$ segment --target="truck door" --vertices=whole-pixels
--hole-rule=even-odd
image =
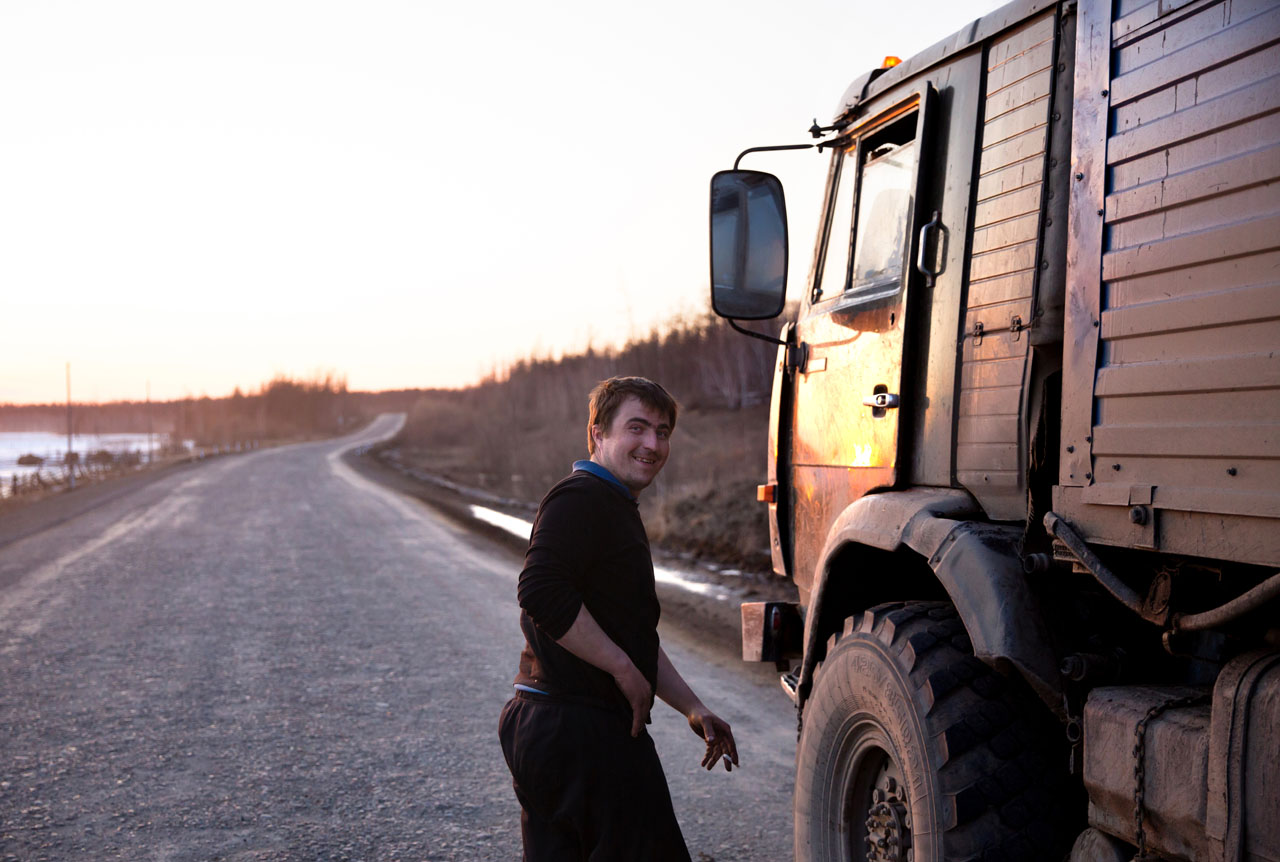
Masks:
[[[927,83],[857,122],[840,142],[831,163],[825,226],[821,235],[811,292],[797,326],[798,340],[808,347],[804,365],[796,377],[793,440],[796,525],[828,523],[843,506],[870,490],[894,485],[898,478],[901,414],[910,393],[903,393],[904,338],[910,306],[909,288],[922,278],[916,272],[916,247],[923,239],[927,258],[934,253],[941,226],[917,207],[928,149],[934,91]],[[809,561],[797,559],[803,577]]]

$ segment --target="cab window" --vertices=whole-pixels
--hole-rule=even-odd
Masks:
[[[870,302],[896,294],[901,289],[907,258],[918,145],[916,139],[918,110],[863,135],[835,157],[832,202],[827,242],[819,282],[814,292],[814,301],[842,298],[855,303]]]

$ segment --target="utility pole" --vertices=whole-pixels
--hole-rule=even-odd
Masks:
[[[153,462],[154,453],[152,432],[152,415],[150,399],[151,387],[149,379],[146,384],[146,410],[148,430],[147,433],[147,463],[149,464]]]
[[[70,363],[69,360],[66,364],[66,390],[67,412],[67,448],[64,460],[67,468],[69,487],[74,489],[75,485],[74,466],[72,461],[73,449],[73,437],[71,391],[71,384]]]

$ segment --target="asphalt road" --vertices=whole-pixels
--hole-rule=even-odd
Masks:
[[[0,859],[329,860],[511,860],[520,858],[519,812],[496,738],[497,715],[509,692],[521,641],[513,592],[520,559],[512,551],[351,470],[341,452],[390,433],[398,419],[386,416],[352,438],[254,452],[172,472],[0,548]],[[668,653],[706,702],[734,724],[744,767],[730,774],[700,770],[701,744],[675,712],[658,704],[652,728],[694,860],[790,859],[795,714],[770,675],[699,637],[697,620],[686,611],[661,630]]]

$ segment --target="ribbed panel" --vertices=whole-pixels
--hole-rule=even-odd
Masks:
[[[1089,498],[1110,497],[1109,488],[1154,485],[1156,506],[1194,512],[1280,517],[1280,184],[1280,6],[1273,0],[1163,3],[1120,3],[1112,30],[1111,128],[1102,269],[1101,347],[1095,388],[1094,485]]]
[[[993,43],[989,51],[979,173],[966,306],[957,434],[957,478],[974,494],[993,518],[1022,518],[1025,513],[1025,449],[1022,395],[1029,348],[1028,333],[1009,331],[1014,317],[1029,325],[1032,315],[1054,52],[1055,19],[1049,13]],[[984,331],[980,341],[970,335],[980,322]]]

